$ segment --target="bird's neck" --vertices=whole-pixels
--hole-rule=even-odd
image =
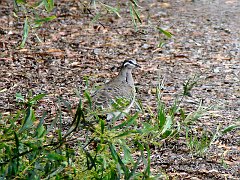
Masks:
[[[123,81],[130,85],[130,86],[134,86],[134,81],[132,75],[132,69],[123,68],[119,73],[118,77],[122,79],[120,80]]]

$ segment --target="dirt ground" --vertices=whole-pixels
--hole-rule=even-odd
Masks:
[[[139,26],[139,31],[135,32],[128,10],[121,11],[122,19],[112,15],[106,15],[99,19],[101,23],[91,21],[95,12],[87,13],[82,3],[76,1],[64,0],[56,2],[56,7],[53,14],[57,15],[57,19],[35,30],[29,36],[26,47],[22,49],[17,48],[20,43],[23,25],[23,18],[18,19],[13,16],[11,1],[0,1],[0,113],[7,115],[16,110],[15,94],[21,92],[25,97],[31,89],[33,94],[48,93],[48,97],[41,101],[41,108],[49,110],[49,122],[56,112],[57,97],[61,95],[71,103],[73,108],[77,105],[79,99],[74,91],[78,90],[82,92],[86,87],[85,77],[89,77],[90,86],[96,83],[105,82],[117,73],[117,68],[123,60],[134,57],[143,68],[134,72],[138,96],[143,103],[154,108],[156,100],[155,91],[160,78],[164,79],[163,100],[168,106],[172,104],[177,95],[182,91],[183,83],[197,75],[199,79],[197,84],[193,89],[190,96],[181,104],[190,112],[197,109],[201,101],[205,107],[213,106],[210,113],[199,120],[198,126],[213,130],[219,125],[223,128],[229,125],[239,123],[240,115],[240,0],[197,0],[193,1],[175,0],[158,1],[154,0],[140,1],[140,12],[143,23]],[[155,171],[164,172],[174,179],[240,179],[240,133],[238,129],[220,138],[213,144],[206,157],[195,157],[186,152],[186,147],[181,140],[176,144],[169,144],[160,151],[156,148],[152,154],[152,167]],[[166,29],[174,35],[171,39],[167,39],[157,31],[157,26]],[[161,40],[165,40],[166,44],[161,48],[156,47]],[[39,43],[34,33],[37,33],[43,42]],[[66,116],[66,124],[69,125],[69,120]]]

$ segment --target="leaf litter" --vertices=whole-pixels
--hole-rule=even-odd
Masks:
[[[156,86],[160,75],[165,81],[162,100],[168,105],[172,104],[175,96],[181,92],[183,83],[196,74],[200,75],[200,80],[192,90],[191,95],[183,103],[189,112],[196,110],[201,100],[206,107],[214,105],[217,110],[212,110],[210,114],[203,117],[197,125],[198,128],[208,128],[214,131],[218,125],[225,127],[229,125],[239,123],[240,111],[240,68],[239,64],[240,54],[240,25],[239,21],[240,13],[240,4],[239,0],[193,1],[160,1],[150,0],[148,1],[140,1],[140,11],[142,22],[137,33],[127,12],[122,12],[122,18],[108,15],[100,19],[100,23],[96,22],[91,24],[92,15],[85,13],[83,7],[74,1],[59,1],[56,10],[57,19],[36,30],[43,43],[38,42],[36,36],[30,33],[24,49],[15,48],[21,43],[22,30],[24,23],[23,18],[20,24],[12,14],[11,5],[6,1],[1,1],[0,20],[0,48],[1,52],[0,59],[0,112],[5,114],[13,112],[17,109],[15,94],[21,92],[25,97],[31,89],[33,94],[45,93],[49,95],[41,101],[41,109],[48,109],[49,117],[54,117],[57,105],[57,97],[62,96],[70,102],[74,110],[79,100],[75,93],[76,88],[82,93],[85,88],[86,82],[83,77],[89,78],[89,85],[108,81],[117,72],[117,68],[121,62],[127,58],[135,58],[144,69],[135,72],[135,76],[139,100],[151,107],[155,107]],[[240,150],[239,146],[240,138],[240,131],[236,130],[219,138],[211,147],[206,157],[195,157],[190,154],[183,141],[167,143],[160,151],[156,146],[152,153],[152,167],[156,172],[163,171],[172,178],[187,179],[238,179],[240,175]],[[164,39],[165,43],[161,48],[157,46],[160,40],[159,31],[154,27],[159,27],[170,32],[174,36],[169,39]],[[71,123],[70,115],[64,111],[64,121],[67,129]]]

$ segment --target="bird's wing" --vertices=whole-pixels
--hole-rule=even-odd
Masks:
[[[131,103],[131,99],[127,93],[123,91],[119,91],[119,88],[123,88],[121,87],[116,86],[112,87],[106,86],[97,91],[92,97],[93,109],[103,110],[106,112],[115,111],[113,110],[118,110],[122,111],[125,108]]]

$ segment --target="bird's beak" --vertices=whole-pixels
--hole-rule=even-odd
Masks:
[[[136,67],[141,68],[141,66],[137,64],[136,65],[135,63]]]

